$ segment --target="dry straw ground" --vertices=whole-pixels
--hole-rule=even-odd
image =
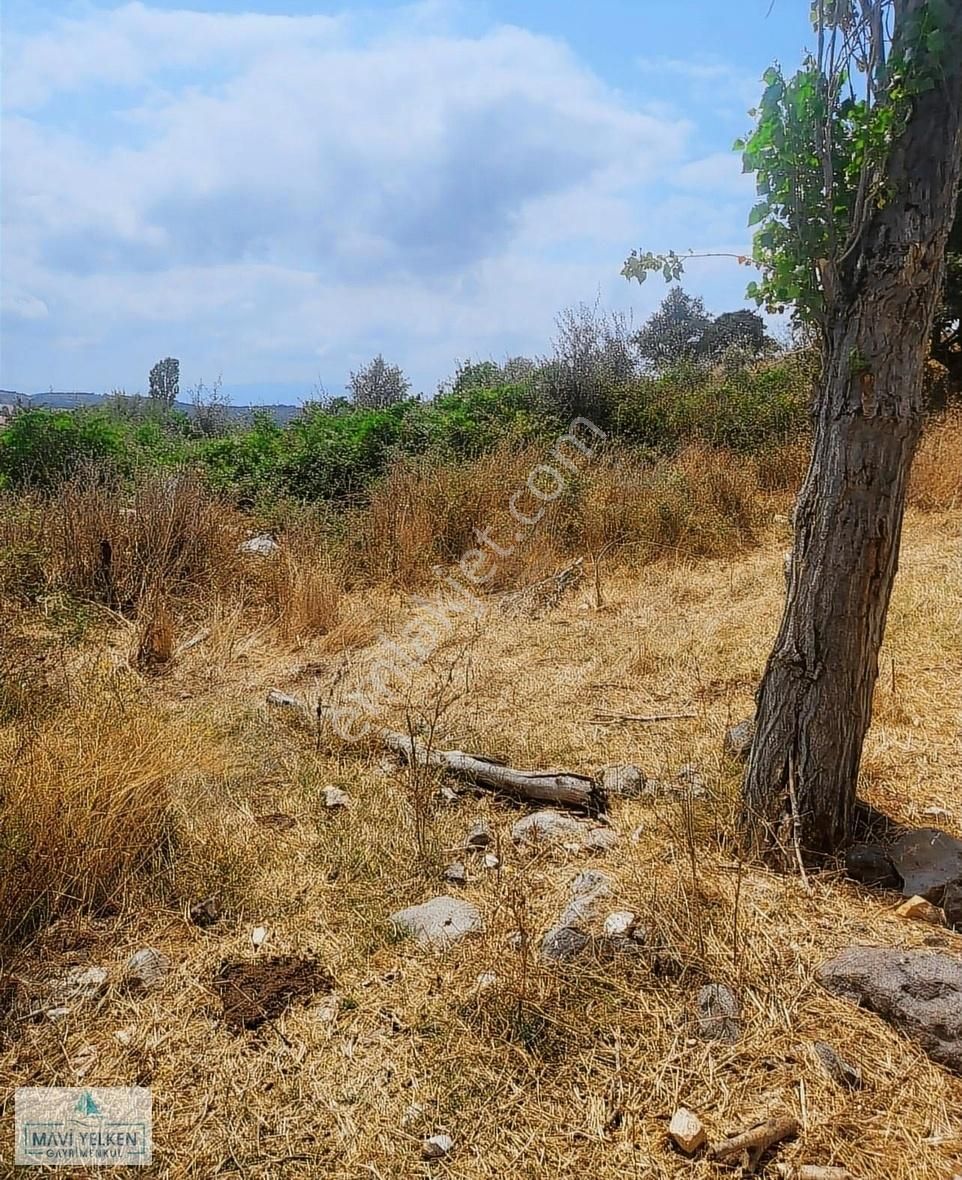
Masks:
[[[829,871],[804,884],[740,861],[734,839],[739,771],[720,754],[724,726],[746,714],[781,609],[786,501],[757,493],[751,530],[724,557],[686,556],[683,530],[656,562],[628,546],[604,572],[601,609],[589,581],[539,618],[490,612],[443,642],[387,722],[433,726],[436,741],[526,764],[587,770],[626,760],[665,780],[693,762],[709,787],[706,799],[614,802],[610,819],[625,838],[607,857],[514,851],[507,834],[520,809],[468,792],[445,804],[371,747],[342,745],[262,703],[270,686],[322,701],[346,689],[409,616],[403,596],[387,582],[339,594],[328,564],[277,558],[290,607],[272,617],[212,591],[201,617],[177,611],[176,655],[159,675],[132,660],[137,628],[114,621],[97,629],[98,643],[62,651],[44,673],[58,706],[5,726],[4,839],[20,841],[19,878],[0,885],[4,916],[23,913],[22,889],[38,926],[4,958],[8,1015],[0,1045],[0,1161],[12,1158],[12,1089],[19,1085],[151,1085],[157,1176],[360,1177],[717,1177],[714,1164],[685,1161],[667,1146],[667,1120],[678,1103],[699,1111],[713,1135],[737,1130],[775,1109],[797,1113],[804,1129],[777,1160],[844,1165],[862,1180],[948,1180],[962,1170],[962,1085],[878,1019],[827,996],[814,981],[815,968],[843,945],[937,946],[959,954],[962,936],[894,916],[895,898],[867,892]],[[950,425],[930,438],[919,463],[862,780],[863,795],[898,819],[922,823],[927,807],[945,808],[944,826],[962,836],[962,434]],[[562,905],[568,880],[589,862],[617,879],[617,904],[636,910],[650,932],[651,954],[548,967],[537,961],[536,941]],[[211,981],[225,958],[312,951],[334,976],[335,991],[242,1035],[223,1026]],[[437,957],[389,935],[389,911],[442,891],[441,873],[473,820],[487,819],[500,837],[501,868],[474,870],[465,894],[483,910],[486,931]],[[743,1037],[734,1045],[699,1041],[685,1019],[706,980],[727,982],[742,999]],[[45,983],[73,964],[108,967],[108,993],[56,1024],[28,1015],[45,1003]],[[160,992],[133,998],[119,984],[125,959],[144,944],[163,950],[174,966]],[[864,1089],[842,1090],[821,1073],[812,1042],[827,1041],[863,1070]],[[695,713],[693,718],[653,726],[593,720],[596,713]],[[226,916],[205,931],[185,920],[188,903],[217,895]],[[422,1138],[448,1132],[456,1145],[446,1162],[421,1162]],[[330,784],[350,792],[352,809],[326,811],[319,792]],[[86,857],[71,856],[69,830],[85,828]],[[258,820],[280,812],[297,821],[285,830]],[[256,953],[249,932],[263,923],[270,935]]]

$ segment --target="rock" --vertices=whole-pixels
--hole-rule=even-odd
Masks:
[[[488,971],[479,973],[476,978],[476,988],[480,991],[486,990],[494,986],[498,983],[498,977],[496,973]]]
[[[190,921],[195,925],[201,928],[207,928],[217,923],[221,917],[221,911],[216,898],[210,897],[191,904],[188,913]]]
[[[942,923],[942,914],[939,908],[921,896],[915,896],[901,904],[895,911],[898,916],[909,919],[923,921],[938,925]]]
[[[544,959],[555,961],[565,961],[574,958],[584,950],[589,941],[589,935],[583,930],[576,927],[564,925],[557,925],[546,932],[542,940],[541,949],[541,954]]]
[[[828,1077],[840,1086],[851,1089],[857,1089],[862,1087],[863,1083],[860,1070],[850,1064],[843,1058],[829,1045],[823,1042],[814,1042],[813,1050],[821,1066]]]
[[[867,887],[901,889],[902,881],[889,855],[882,846],[875,844],[855,844],[845,851],[845,868],[847,876]]]
[[[501,862],[498,856],[493,853],[486,853],[483,858],[482,864],[485,869],[490,871],[498,868]]]
[[[703,777],[697,767],[693,764],[685,764],[677,770],[676,779],[682,784],[684,790],[693,798],[704,798],[707,794],[707,786]]]
[[[680,1107],[674,1112],[669,1125],[669,1136],[679,1149],[690,1155],[704,1145],[707,1139],[707,1134],[704,1126],[698,1116],[686,1108]]]
[[[618,833],[608,827],[597,827],[588,832],[582,843],[582,848],[587,851],[603,854],[608,852],[615,848],[621,840]]]
[[[819,968],[818,977],[825,990],[876,1013],[919,1044],[933,1060],[962,1074],[962,959],[930,951],[884,948],[850,947]]]
[[[607,874],[594,870],[586,870],[576,875],[569,886],[569,901],[555,925],[544,935],[541,945],[542,957],[549,960],[561,961],[573,958],[582,952],[591,940],[587,928],[596,916],[600,903],[611,894],[611,881]]]
[[[697,1022],[699,1035],[702,1039],[734,1043],[740,1037],[739,1004],[735,995],[725,984],[711,983],[700,989],[697,1001]]]
[[[155,989],[163,983],[169,973],[171,965],[167,956],[154,948],[146,947],[135,952],[128,960],[125,967],[125,981],[132,990],[144,992]]]
[[[262,557],[268,557],[275,553],[279,546],[275,539],[268,534],[261,534],[244,540],[238,547],[238,552],[245,554],[250,554]]]
[[[422,1148],[422,1159],[430,1161],[441,1159],[449,1155],[454,1147],[454,1142],[450,1136],[443,1134],[438,1134],[425,1139]]]
[[[952,929],[958,932],[962,932],[962,880],[958,880],[947,885],[944,893],[942,902],[945,924]]]
[[[889,850],[891,859],[903,882],[903,893],[908,897],[920,896],[935,904],[940,904],[946,886],[962,877],[962,842],[937,828],[921,828],[904,834],[894,841]]]
[[[343,790],[335,786],[328,786],[323,789],[322,796],[325,807],[329,809],[348,808],[351,804],[351,797]]]
[[[453,804],[459,802],[459,795],[451,788],[445,785],[441,787],[437,793],[437,797],[445,804]]]
[[[266,941],[270,933],[268,928],[264,925],[258,925],[251,930],[250,939],[252,946],[255,950],[259,949]]]
[[[632,844],[637,844],[641,842],[645,835],[646,829],[644,825],[639,825],[634,828],[630,834],[629,839]]]
[[[609,949],[619,952],[639,952],[647,941],[647,931],[638,925],[637,916],[633,911],[615,911],[605,918],[602,928],[602,936]]]
[[[64,1000],[79,1001],[87,1001],[99,998],[106,990],[108,978],[108,973],[104,968],[96,966],[86,968],[74,967],[67,972],[59,991]]]
[[[493,840],[493,835],[489,825],[484,822],[476,822],[469,830],[465,839],[464,846],[464,852],[475,853],[484,852],[491,844]]]
[[[740,762],[747,762],[750,752],[755,732],[755,720],[750,718],[742,721],[731,727],[726,731],[723,743],[723,752],[729,757]]]
[[[453,862],[447,866],[444,872],[444,879],[448,882],[460,886],[466,886],[468,882],[468,878],[464,864],[461,862]]]
[[[466,901],[446,895],[441,895],[419,905],[400,910],[391,915],[389,920],[397,929],[411,933],[421,946],[444,948],[466,936],[480,932],[484,926],[478,908]]]
[[[51,1023],[60,1023],[69,1016],[71,1012],[71,1008],[67,1006],[60,1006],[47,1009],[44,1014]]]
[[[511,831],[512,840],[517,844],[562,843],[574,836],[580,842],[584,829],[579,821],[569,816],[550,810],[542,810],[523,817],[513,825]]]
[[[640,768],[632,764],[614,764],[602,768],[599,773],[599,780],[601,788],[608,796],[623,798],[636,798],[649,793],[646,788],[648,779]]]

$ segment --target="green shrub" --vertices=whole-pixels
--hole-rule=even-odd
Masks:
[[[79,410],[63,412],[31,408],[17,415],[6,429],[0,433],[0,478],[5,486],[18,490],[33,489],[44,491],[54,490],[83,467],[92,466],[121,473],[130,469],[133,457],[125,443],[125,433],[121,424],[102,413]]]

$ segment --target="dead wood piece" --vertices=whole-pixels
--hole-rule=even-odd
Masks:
[[[856,1180],[853,1174],[844,1168],[831,1166],[813,1165],[796,1165],[780,1163],[777,1170],[782,1180]]]
[[[799,1125],[794,1116],[778,1116],[758,1124],[735,1136],[710,1144],[708,1153],[714,1160],[737,1162],[740,1157],[747,1154],[754,1163],[773,1145],[785,1139],[793,1137],[798,1133]]]
[[[593,716],[593,720],[600,721],[623,721],[647,724],[693,718],[698,715],[694,712],[687,712],[641,715],[621,713],[596,712]]]
[[[437,767],[479,786],[528,800],[580,808],[593,813],[600,811],[605,797],[597,782],[589,777],[567,772],[519,770],[456,750],[434,750],[406,734],[385,730],[380,735],[385,745],[410,763]]]

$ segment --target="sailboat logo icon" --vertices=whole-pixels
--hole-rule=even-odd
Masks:
[[[93,1098],[89,1091],[84,1091],[74,1107],[81,1114],[88,1117],[93,1117],[101,1115],[101,1110]]]

